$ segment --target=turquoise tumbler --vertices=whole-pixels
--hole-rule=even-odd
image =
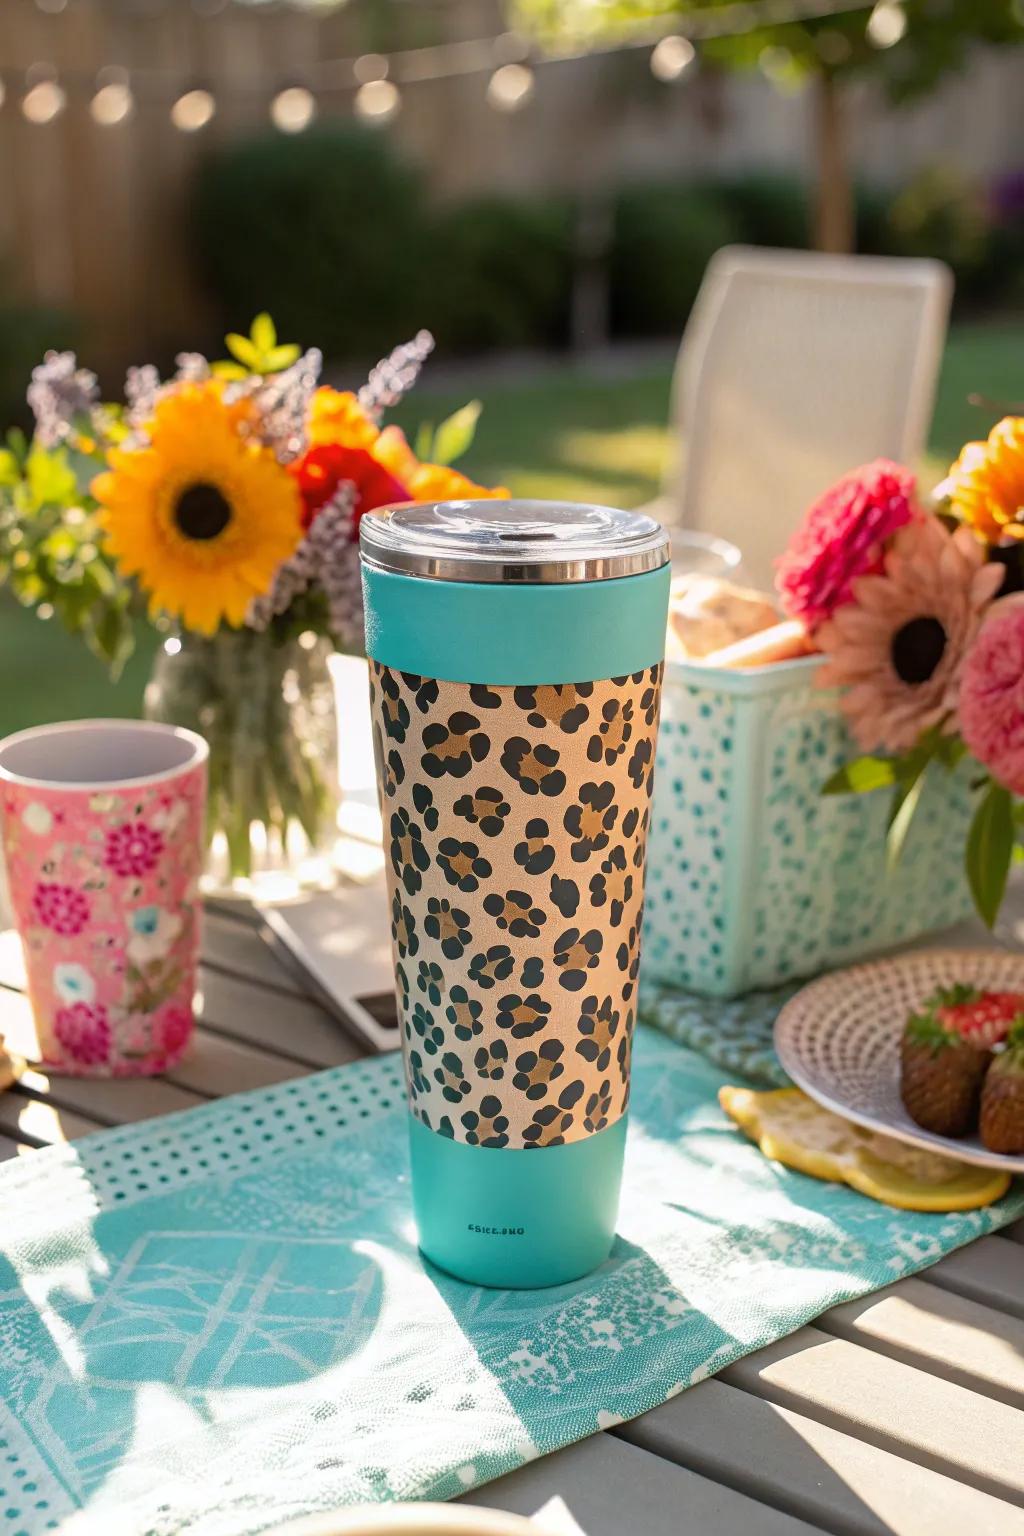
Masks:
[[[607,1259],[615,1232],[626,1130],[647,843],[664,652],[670,570],[668,536],[650,517],[605,508],[533,501],[487,500],[401,506],[364,515],[360,535],[371,701],[411,1137],[413,1199],[421,1249],[430,1261],[460,1279],[503,1289],[551,1286],[579,1278]]]

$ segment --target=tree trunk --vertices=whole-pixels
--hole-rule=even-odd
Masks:
[[[823,71],[815,76],[815,125],[818,175],[815,212],[815,247],[823,252],[850,253],[855,247],[855,225],[853,187],[848,157],[842,88],[831,71]]]

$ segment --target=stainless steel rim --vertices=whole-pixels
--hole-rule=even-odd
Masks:
[[[509,502],[465,501],[380,509],[360,520],[361,559],[370,569],[442,581],[499,584],[565,584],[632,577],[662,568],[670,561],[669,536],[657,521],[643,514],[568,503],[518,500]],[[468,530],[462,544],[442,530],[443,517],[449,512],[466,520]],[[518,514],[507,534],[491,531],[500,511]],[[469,526],[475,513],[480,520],[481,534],[475,545]],[[566,536],[557,534],[558,518],[565,518]],[[591,518],[595,526],[588,530],[584,519]],[[535,556],[530,550],[531,542],[537,544]]]

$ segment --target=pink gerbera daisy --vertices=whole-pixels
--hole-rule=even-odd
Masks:
[[[812,505],[777,564],[776,585],[784,612],[813,630],[853,597],[852,583],[856,578],[880,571],[886,544],[901,528],[922,517],[915,498],[916,480],[912,472],[898,464],[881,458],[843,477]]]

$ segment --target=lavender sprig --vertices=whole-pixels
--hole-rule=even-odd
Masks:
[[[56,447],[68,437],[75,418],[90,417],[99,400],[97,377],[92,371],[78,367],[75,352],[47,351],[43,362],[32,370],[32,381],[27,390],[27,401],[35,416],[37,440],[46,448]]]
[[[313,585],[319,585],[327,598],[329,627],[337,642],[344,647],[358,642],[362,635],[362,607],[358,547],[352,537],[352,518],[356,492],[351,482],[344,482],[332,500],[321,509],[293,554],[279,566],[270,589],[266,595],[253,600],[246,617],[247,626],[262,632]]]
[[[272,449],[281,464],[289,463],[301,453],[305,446],[306,418],[310,397],[318,385],[322,364],[322,355],[319,349],[310,348],[291,367],[274,374],[258,375],[228,386],[225,395],[228,400],[250,399],[254,406],[260,439]]]
[[[395,406],[414,385],[424,363],[434,348],[434,338],[428,330],[421,330],[416,337],[396,348],[373,368],[366,383],[359,391],[358,400],[363,410],[375,420],[379,420],[384,411]]]

